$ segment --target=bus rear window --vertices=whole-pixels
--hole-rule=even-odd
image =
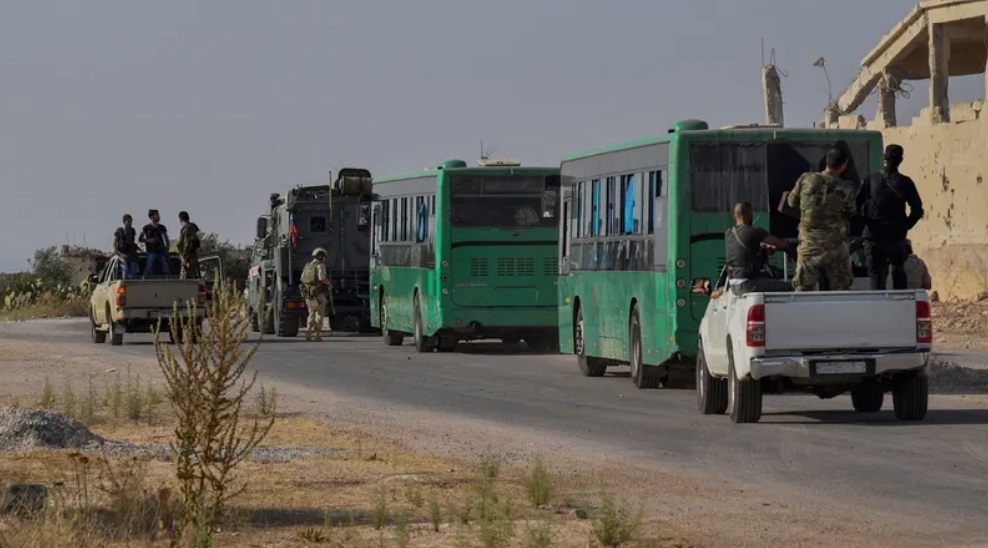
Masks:
[[[727,213],[733,211],[733,205],[740,201],[749,201],[756,212],[766,212],[770,210],[767,176],[767,162],[766,145],[731,142],[692,143],[690,150],[691,204],[694,211],[708,213]]]
[[[463,176],[452,178],[450,184],[451,208],[451,222],[454,227],[492,227],[509,228],[532,227],[555,227],[558,221],[555,217],[544,218],[541,214],[543,192],[548,187],[558,188],[559,176]]]

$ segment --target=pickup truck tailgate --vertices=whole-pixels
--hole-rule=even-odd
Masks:
[[[765,311],[765,351],[799,350],[804,351],[846,349],[876,349],[916,347],[916,308],[917,292],[862,291],[858,292],[824,292],[764,293]]]
[[[128,280],[122,283],[125,290],[127,308],[164,308],[171,309],[177,300],[180,306],[191,300],[195,302],[198,297],[199,285],[197,280],[176,280]]]

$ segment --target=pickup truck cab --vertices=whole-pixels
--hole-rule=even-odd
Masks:
[[[928,397],[927,367],[931,350],[932,331],[930,303],[926,290],[793,292],[789,281],[768,265],[764,275],[752,292],[744,293],[731,288],[725,267],[711,291],[708,283],[693,290],[712,295],[700,325],[696,366],[698,407],[703,414],[729,413],[734,423],[758,422],[761,418],[763,393],[808,392],[826,400],[850,391],[853,408],[859,412],[877,412],[882,408],[886,391],[892,393],[895,416],[901,420],[921,420],[926,416]]]
[[[172,276],[154,275],[142,280],[138,275],[126,280],[121,277],[121,258],[113,257],[108,261],[101,272],[92,277],[93,290],[90,300],[90,318],[92,339],[95,344],[103,344],[109,334],[112,346],[122,345],[124,333],[151,333],[161,320],[162,330],[167,330],[172,342],[176,342],[171,325],[177,303],[179,316],[184,315],[190,302],[196,304],[197,331],[205,320],[208,289],[206,281],[199,279],[179,279],[180,262],[176,254],[169,255]],[[146,266],[146,255],[140,253],[138,263],[141,273]],[[201,263],[211,262],[217,258],[201,259]]]

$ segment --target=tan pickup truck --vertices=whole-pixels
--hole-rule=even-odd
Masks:
[[[194,302],[196,306],[197,325],[200,329],[205,318],[208,291],[207,282],[201,279],[179,279],[180,263],[177,255],[171,254],[169,258],[170,276],[152,275],[143,280],[140,274],[133,275],[131,279],[122,279],[121,258],[112,257],[102,271],[90,278],[94,288],[90,300],[90,315],[92,339],[95,344],[103,344],[109,334],[112,345],[122,345],[124,333],[151,333],[161,320],[161,330],[168,332],[172,342],[177,342],[170,327],[177,302],[179,316],[185,316],[189,303]],[[144,272],[147,256],[141,253],[138,260],[139,272]],[[205,266],[217,258],[203,258],[200,263]]]

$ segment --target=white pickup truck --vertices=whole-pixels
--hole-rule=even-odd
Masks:
[[[696,366],[698,407],[703,414],[729,414],[734,423],[758,422],[762,414],[762,398],[765,393],[807,392],[826,400],[850,391],[854,409],[860,412],[877,412],[882,408],[885,393],[891,390],[895,416],[901,420],[921,420],[926,416],[928,397],[927,367],[932,343],[931,308],[926,290],[817,292],[793,292],[789,283],[769,266],[765,274],[773,279],[761,281],[753,292],[741,293],[727,286],[726,268],[711,291],[710,284],[698,284],[694,291],[712,294],[700,326]]]

